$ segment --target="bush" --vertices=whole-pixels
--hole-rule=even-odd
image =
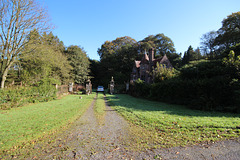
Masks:
[[[194,81],[186,80],[184,80],[176,78],[177,79],[173,79],[169,80],[154,84],[152,84],[151,89],[151,96],[153,99],[167,102],[181,104],[188,104],[195,95],[193,95],[197,93],[195,93],[196,87],[195,89]]]
[[[191,61],[190,64],[188,64],[182,67],[180,71],[181,71],[180,76],[181,79],[201,79],[210,78],[218,76],[222,76],[226,74],[227,73],[227,69],[222,62],[223,61],[217,60],[211,61],[205,60],[201,60],[199,61]]]
[[[232,50],[228,56],[222,60],[217,60],[209,61],[207,60],[193,61],[181,68],[179,74],[173,74],[176,73],[161,66],[156,70],[158,74],[155,74],[156,78],[159,80],[150,85],[145,83],[139,79],[132,85],[130,93],[135,96],[150,98],[159,101],[164,101],[170,103],[180,104],[187,105],[194,109],[208,110],[213,111],[221,111],[240,112],[240,105],[239,107],[240,99],[240,56],[236,56]]]
[[[132,83],[130,86],[130,91],[133,96],[142,97],[149,97],[150,93],[151,86],[149,86],[151,85],[146,83],[142,80],[139,79],[135,81],[133,85]]]
[[[225,106],[234,106],[234,90],[230,83],[229,79],[225,77],[215,77],[208,79],[190,79],[192,80],[186,79],[175,79],[164,81],[160,83],[152,84],[151,89],[151,97],[156,100],[164,101],[170,103],[182,104],[192,106],[190,107],[194,109],[209,110],[225,110],[228,108]]]
[[[0,109],[10,109],[10,108],[23,106],[25,104],[29,103],[44,102],[55,99],[56,97],[56,89],[55,87],[51,85],[47,85],[43,84],[43,85],[32,87],[21,87],[12,89],[8,89],[0,90]]]
[[[177,76],[178,73],[177,72],[174,68],[167,68],[166,65],[161,64],[157,63],[156,66],[156,67],[153,71],[153,79],[155,83],[156,83],[166,80],[170,79],[176,76]]]

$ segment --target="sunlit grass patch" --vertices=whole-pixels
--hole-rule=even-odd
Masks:
[[[148,134],[153,140],[153,142],[159,147],[163,147],[182,146],[195,144],[205,142],[211,142],[226,139],[235,138],[240,136],[240,115],[238,114],[223,113],[217,112],[205,112],[196,110],[192,110],[180,105],[172,105],[164,103],[157,102],[140,99],[135,98],[128,95],[117,95],[118,98],[115,96],[108,95],[108,100],[111,105],[129,121],[136,125],[140,126],[150,131]]]
[[[0,111],[0,151],[21,146],[22,145],[50,133],[65,127],[70,123],[71,123],[83,114],[90,105],[95,95],[91,95],[87,96],[83,95],[81,100],[78,96],[72,95],[65,97],[61,99],[48,102],[35,104],[30,105],[19,108],[15,108],[11,110]]]
[[[106,113],[105,109],[106,110],[105,102],[103,93],[98,93],[98,94],[95,104],[94,109],[97,120],[100,125],[104,125],[105,117]]]

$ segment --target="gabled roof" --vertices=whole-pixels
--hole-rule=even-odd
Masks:
[[[146,63],[144,64],[149,63],[149,58],[147,54],[145,53],[141,61],[139,62],[144,63]]]
[[[165,64],[167,68],[171,68],[173,67],[170,62],[166,55],[166,53],[164,56],[156,59],[153,59],[153,65],[155,68],[157,63],[161,64]],[[141,64],[149,64],[149,58],[147,54],[145,53],[143,56],[141,61],[136,61],[135,59],[135,66],[136,68],[140,68]]]
[[[167,67],[168,68],[173,68],[173,67],[170,62],[166,55],[166,54],[162,57],[154,60],[154,65],[155,67],[157,63],[161,64],[165,64]]]

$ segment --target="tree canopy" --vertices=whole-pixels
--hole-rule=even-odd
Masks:
[[[107,41],[98,49],[98,53],[100,57],[100,69],[101,71],[99,76],[97,77],[101,77],[101,79],[99,83],[101,83],[106,86],[111,79],[112,75],[117,82],[122,84],[123,83],[128,81],[129,79],[133,64],[138,55],[138,46],[137,41],[130,37],[126,36],[124,37],[119,37],[112,41]]]
[[[240,12],[235,12],[237,13],[233,13],[225,18],[222,22],[222,26],[218,31],[218,35],[215,40],[215,44],[225,49],[235,45],[238,43],[240,43]]]
[[[162,55],[162,56],[169,53],[175,53],[176,51],[174,47],[174,43],[173,42],[170,38],[166,36],[162,33],[162,34],[151,35],[145,38],[141,41],[140,40],[140,44],[143,50],[149,50],[150,48],[154,48],[156,51],[156,55]]]
[[[191,45],[187,48],[189,49],[184,53],[184,55],[182,59],[182,64],[184,64],[182,65],[187,64],[191,61],[199,60],[203,57],[202,56],[200,52],[200,49],[196,49],[195,52]]]
[[[216,51],[217,49],[214,43],[215,43],[215,40],[218,35],[217,32],[213,31],[211,31],[205,34],[201,37],[201,48],[204,53],[212,59],[216,56]]]
[[[67,81],[70,77],[69,73],[71,68],[63,51],[64,47],[63,42],[60,41],[56,35],[55,37],[52,33],[46,34],[48,33],[44,33],[41,36],[37,30],[33,30],[28,37],[28,45],[26,45],[21,55],[20,54],[21,74],[21,80],[27,84],[34,84],[38,82],[43,79],[50,78],[54,79],[60,83],[63,83]]]
[[[68,58],[68,62],[69,61],[71,66],[72,66],[71,74],[71,78],[73,79],[75,83],[80,84],[84,83],[88,78],[90,70],[89,71],[89,67],[90,63],[86,53],[81,47],[74,45],[72,45],[68,47],[65,53]]]

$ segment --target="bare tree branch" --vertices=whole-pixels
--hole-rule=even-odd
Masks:
[[[43,7],[38,4],[36,0],[0,0],[0,62],[1,88],[4,88],[4,84],[8,73],[9,68],[18,60],[19,55],[27,44],[27,37],[32,30],[35,29],[39,32],[45,31],[49,29],[48,21],[48,17],[46,11]]]

